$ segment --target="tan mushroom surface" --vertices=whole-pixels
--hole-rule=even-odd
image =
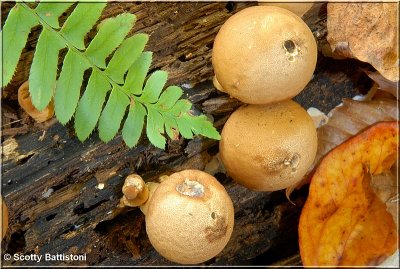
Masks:
[[[222,138],[220,142],[220,156],[227,172],[238,183],[250,189],[258,191],[273,191],[286,188],[300,181],[313,162],[317,151],[317,133],[312,119],[302,107],[292,100],[289,100],[269,105],[245,105],[234,112],[227,121],[222,131]]]
[[[212,61],[215,74],[214,83],[218,89],[245,103],[252,104],[265,104],[289,99],[296,95],[303,90],[312,77],[316,65],[317,55],[317,46],[312,33],[306,24],[296,15],[288,10],[272,6],[255,6],[244,9],[231,17],[222,25],[215,39],[212,54]]]
[[[40,122],[38,123],[44,122],[48,120],[54,116],[54,105],[53,100],[51,101],[47,107],[46,107],[41,111],[35,108],[32,102],[29,91],[29,82],[27,81],[22,84],[18,90],[18,100],[19,104],[24,111],[37,122]]]
[[[234,223],[234,210],[232,202],[224,187],[212,176],[204,172],[197,170],[185,170],[171,175],[168,179],[160,183],[149,202],[148,209],[146,215],[146,228],[150,241],[155,249],[164,257],[174,262],[182,264],[196,264],[204,262],[219,254],[227,244],[232,234]]]
[[[142,178],[139,175],[133,174],[127,177],[122,188],[122,191],[124,195],[121,200],[121,204],[125,206],[136,207],[143,205],[148,199],[149,197],[149,190]]]
[[[302,17],[307,11],[311,9],[311,7],[315,4],[312,2],[276,2],[269,0],[271,1],[262,0],[264,1],[259,1],[258,5],[273,6],[280,7],[288,10],[296,14],[297,16]]]

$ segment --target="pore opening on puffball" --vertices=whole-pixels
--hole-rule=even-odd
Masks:
[[[291,40],[286,40],[283,45],[286,50],[289,54],[298,54],[296,53],[297,51],[297,47],[295,43]]]
[[[186,178],[185,181],[180,184],[176,186],[176,190],[180,193],[187,196],[194,197],[200,197],[204,196],[204,186],[200,183],[196,181],[191,180]]]

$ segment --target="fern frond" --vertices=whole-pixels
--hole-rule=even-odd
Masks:
[[[157,103],[158,108],[162,110],[167,110],[169,109],[179,100],[183,93],[182,89],[176,86],[169,86],[161,95]]]
[[[80,96],[80,91],[83,80],[84,71],[90,67],[87,61],[84,61],[77,51],[73,50],[69,50],[66,55],[64,60],[62,69],[59,78],[57,82],[56,87],[54,98],[55,106],[55,113],[57,118],[62,124],[66,124],[70,119],[73,115]]]
[[[105,71],[108,76],[114,81],[119,84],[124,84],[124,76],[129,68],[133,64],[143,51],[145,46],[148,41],[148,35],[144,34],[137,34],[125,40],[121,45],[115,52],[113,57],[110,61]],[[131,57],[126,57],[128,55]]]
[[[154,103],[157,101],[162,90],[167,81],[168,74],[164,71],[157,71],[150,75],[143,90],[143,92],[139,98],[139,101],[145,103]]]
[[[86,51],[85,50],[85,55],[98,67],[103,69],[106,67],[105,60],[107,56],[111,54],[122,42],[126,36],[133,26],[136,20],[136,16],[128,13],[124,13],[117,16],[117,17],[105,19],[99,26],[99,31],[91,42]]]
[[[41,2],[35,9],[37,15],[46,23],[51,27],[55,29],[56,29],[60,28],[58,18],[71,6],[72,6],[73,2],[65,3],[59,3],[55,5],[52,3]]]
[[[166,138],[163,136],[164,132],[164,120],[161,114],[157,110],[152,108],[152,107],[147,106],[147,121],[146,130],[147,138],[148,136],[150,142],[157,147],[163,149],[165,148]]]
[[[60,30],[61,35],[65,37],[73,46],[80,50],[85,50],[84,40],[85,36],[95,24],[99,18],[102,12],[106,5],[106,3],[79,3],[69,17],[67,19],[62,27],[61,32]]]
[[[115,88],[111,91],[110,96],[104,109],[100,117],[99,122],[99,136],[103,141],[107,142],[114,138],[120,127],[122,119],[125,114],[126,108],[130,101],[127,95],[120,91]]]
[[[29,33],[33,27],[39,24],[39,22],[35,16],[32,16],[30,12],[24,7],[22,5],[16,4],[11,10],[6,21],[2,30],[3,42],[3,47],[4,51],[3,56],[3,87],[9,84],[13,76],[17,66],[20,56],[25,45],[27,41]]]
[[[95,128],[101,113],[103,105],[105,101],[107,92],[111,89],[111,85],[108,82],[104,77],[100,75],[99,71],[93,70],[91,75],[86,89],[83,95],[78,104],[75,116],[75,129],[79,140],[83,141],[87,139],[91,133]]]
[[[132,65],[129,69],[125,82],[123,86],[123,90],[129,94],[136,95],[136,96],[141,94],[143,85],[147,74],[151,64],[152,58],[152,52],[143,52],[140,56]]]
[[[202,135],[219,140],[219,134],[205,116],[193,116],[190,112],[192,105],[189,101],[181,99],[183,92],[178,86],[169,86],[164,90],[169,75],[164,71],[156,71],[146,79],[152,60],[152,52],[143,52],[149,35],[139,34],[126,38],[136,20],[136,15],[125,13],[103,20],[97,27],[98,31],[86,48],[84,41],[87,34],[97,22],[106,3],[78,3],[61,28],[58,19],[73,3],[41,3],[34,9],[23,3],[17,3],[9,14],[3,29],[4,47],[5,52],[3,72],[4,76],[3,85],[7,85],[11,80],[29,33],[33,27],[40,24],[42,28],[36,48],[30,72],[30,91],[33,103],[39,109],[43,109],[54,97],[56,117],[64,125],[75,115],[74,127],[78,138],[83,142],[93,131],[98,124],[99,138],[106,142],[114,138],[123,121],[122,136],[126,144],[130,147],[137,145],[146,121],[146,134],[152,144],[163,149],[166,143],[166,136],[176,140],[181,133],[184,138],[191,138],[195,135]],[[67,50],[58,79],[56,82],[59,52],[63,47]],[[81,98],[81,91],[84,72],[90,70],[88,83]],[[106,59],[113,53],[107,64]],[[127,110],[129,114],[123,122]]]
[[[144,124],[145,117],[147,113],[146,109],[144,107],[141,103],[135,103],[130,105],[129,112],[126,120],[123,127],[122,132],[122,136],[125,142],[129,147],[133,147],[137,144],[142,133],[142,131]]]
[[[32,104],[39,110],[43,110],[48,105],[51,100],[56,83],[58,56],[59,52],[65,45],[60,37],[52,31],[45,28],[41,33],[38,40],[29,75],[30,93],[32,100]]]

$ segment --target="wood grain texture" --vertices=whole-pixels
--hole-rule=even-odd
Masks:
[[[218,151],[218,141],[201,138],[190,140],[169,141],[165,151],[154,148],[143,136],[136,148],[130,149],[125,146],[120,136],[106,144],[102,143],[94,133],[84,144],[78,141],[69,124],[65,127],[54,121],[44,124],[33,124],[16,105],[16,90],[28,77],[29,69],[40,28],[33,31],[25,48],[12,83],[2,91],[2,118],[8,125],[2,128],[2,192],[10,212],[10,226],[2,245],[2,251],[9,253],[65,253],[87,253],[87,262],[64,263],[78,265],[165,265],[172,264],[156,253],[150,244],[145,232],[144,217],[138,209],[126,210],[117,209],[124,177],[133,172],[138,173],[148,181],[155,180],[158,176],[187,168],[202,169]],[[194,104],[194,108],[212,117],[217,128],[221,129],[228,117],[241,103],[215,90],[211,82],[213,74],[211,62],[212,43],[218,30],[226,19],[236,12],[255,3],[169,2],[158,3],[136,2],[132,3],[109,3],[101,18],[114,16],[124,11],[137,14],[138,20],[132,32],[149,33],[150,40],[146,49],[155,52],[152,70],[161,69],[169,72],[169,84],[178,84],[183,87],[185,94]],[[224,185],[232,198],[235,208],[235,227],[231,240],[220,255],[206,263],[212,265],[232,265],[271,264],[297,254],[297,226],[299,214],[306,195],[306,189],[293,195],[296,206],[286,200],[283,191],[271,193],[253,192],[236,184],[224,174],[218,173],[217,177]],[[361,74],[354,71],[358,63],[351,61],[342,62],[320,57],[313,80],[295,100],[306,107],[314,106],[326,112],[338,104],[343,97],[354,96]],[[319,40],[323,41],[326,35],[326,8],[319,3],[303,17]],[[6,18],[11,4],[3,4],[2,15]],[[36,265],[35,261],[14,262],[13,265]],[[63,265],[58,260],[43,265]],[[289,261],[294,264],[299,263],[299,259],[294,258]],[[99,183],[105,183],[104,189],[99,188]],[[6,266],[12,262],[3,261]]]

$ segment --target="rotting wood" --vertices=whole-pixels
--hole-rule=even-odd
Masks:
[[[127,148],[119,137],[104,145],[94,133],[85,143],[79,142],[69,126],[65,127],[53,122],[47,125],[37,125],[25,120],[3,127],[2,146],[14,139],[17,145],[2,162],[2,191],[10,212],[10,228],[2,244],[3,251],[10,253],[87,253],[87,262],[71,263],[77,265],[160,265],[172,264],[155,252],[147,238],[144,223],[144,217],[138,209],[117,209],[124,177],[133,172],[139,173],[148,181],[184,168],[203,169],[205,165],[218,151],[218,141],[201,138],[188,140],[169,141],[165,151],[153,148],[144,137],[134,149]],[[127,11],[136,14],[138,19],[133,32],[145,32],[151,35],[147,49],[154,52],[153,70],[160,68],[169,72],[169,84],[181,84],[186,96],[193,102],[195,110],[203,111],[214,119],[216,127],[221,129],[227,118],[241,103],[215,90],[211,83],[212,76],[211,53],[213,39],[222,23],[236,11],[256,3],[110,3],[103,14],[103,19]],[[293,194],[296,206],[287,201],[282,191],[271,193],[253,192],[236,184],[223,174],[218,172],[217,177],[227,189],[235,205],[235,226],[232,238],[222,253],[205,264],[224,265],[268,264],[295,254],[297,250],[297,224],[300,211],[305,195],[305,191]],[[321,58],[314,77],[307,88],[295,99],[305,107],[314,106],[326,112],[339,103],[341,98],[354,96],[360,75],[353,72],[358,63],[351,61],[342,62]],[[30,37],[12,83],[3,90],[3,102],[18,112],[15,101],[17,88],[27,79],[38,34],[38,28]],[[322,43],[326,34],[326,13],[323,5],[317,5],[305,15],[305,20]],[[10,4],[3,4],[3,19],[9,10]],[[34,262],[19,262],[12,265],[38,265]],[[29,134],[20,133],[17,128],[28,128]],[[63,265],[55,261],[45,265]],[[104,188],[99,188],[99,182],[105,184]],[[12,264],[4,260],[4,265]]]

